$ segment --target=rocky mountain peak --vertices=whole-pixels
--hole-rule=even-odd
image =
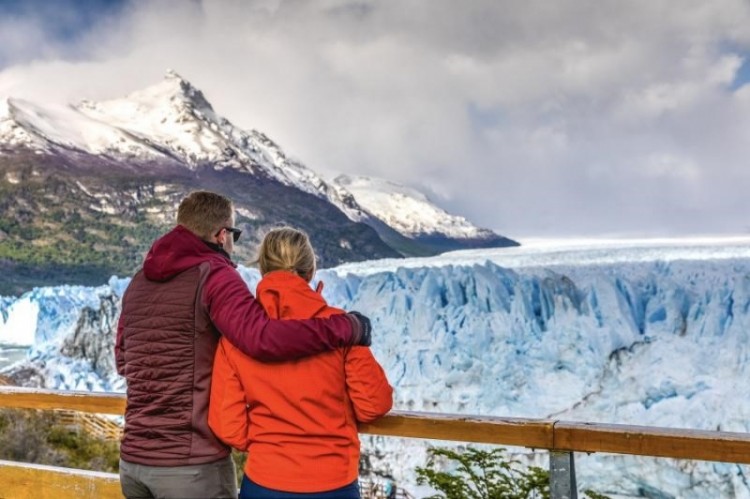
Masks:
[[[280,223],[301,227],[317,235],[316,246],[325,265],[370,258],[433,254],[454,249],[515,244],[488,231],[477,231],[463,220],[436,209],[419,193],[382,180],[330,182],[290,155],[263,132],[239,127],[215,112],[203,93],[175,71],[168,71],[160,82],[121,98],[68,105],[41,103],[18,99],[8,100],[6,117],[0,117],[0,231],[0,269],[9,266],[24,277],[7,289],[11,292],[42,282],[53,282],[60,275],[75,276],[66,282],[91,282],[114,273],[132,273],[150,242],[173,222],[171,216],[182,194],[200,188],[227,193],[234,199],[249,240],[259,241],[266,229]],[[87,275],[85,279],[75,275],[80,270]]]
[[[214,121],[220,121],[203,92],[173,71],[168,71],[160,82],[140,90],[131,93],[125,97],[97,102],[85,100],[75,107],[85,114],[106,123],[129,127],[135,129],[141,129],[145,132],[161,132],[176,132],[169,129],[170,125],[182,124],[199,119]]]

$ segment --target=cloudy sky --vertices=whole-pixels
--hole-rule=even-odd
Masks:
[[[650,236],[749,233],[750,147],[750,2],[746,0],[560,0],[496,0],[144,1],[2,0],[0,4],[0,95],[56,102],[117,97],[159,81],[170,67],[203,91],[216,110],[241,127],[261,130],[311,168],[328,177],[341,172],[382,177],[422,189],[440,206],[510,237],[601,236]]]

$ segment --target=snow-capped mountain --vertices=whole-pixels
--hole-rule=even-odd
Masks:
[[[279,146],[261,132],[242,130],[215,112],[203,93],[173,71],[168,71],[163,81],[122,98],[100,102],[84,101],[77,105],[65,106],[43,106],[17,99],[7,99],[7,118],[0,120],[0,144],[23,145],[43,150],[63,148],[127,159],[148,160],[177,159],[192,168],[208,164],[220,169],[229,168],[268,175],[282,183],[326,199],[344,212],[354,221],[367,220],[360,201],[366,202],[368,211],[405,236],[439,235],[457,239],[489,239],[496,235],[489,230],[476,228],[464,218],[451,215],[430,203],[424,195],[415,190],[372,179],[340,176],[334,187],[300,162],[289,158]]]
[[[319,273],[331,305],[360,310],[372,317],[375,334],[372,348],[395,387],[395,409],[502,416],[533,417],[746,432],[750,430],[750,364],[747,353],[750,327],[750,239],[706,243],[700,241],[574,250],[520,248],[464,251],[428,258],[366,262],[345,265]],[[122,383],[102,359],[111,355],[111,327],[117,316],[117,300],[128,280],[114,280],[99,288],[65,287],[32,292],[12,301],[0,301],[0,343],[34,342],[35,348],[28,361],[11,369],[12,376],[66,389],[122,389]],[[743,467],[731,464],[655,460],[604,454],[578,457],[576,466],[580,485],[617,497],[750,498],[750,491]],[[410,488],[414,466],[424,464],[426,442],[364,437],[364,446],[384,457],[374,464]],[[258,272],[242,268],[242,274],[253,290]],[[542,457],[531,457],[539,465]]]
[[[477,227],[463,217],[450,214],[433,203],[422,193],[415,189],[382,179],[360,176],[338,175],[333,182],[341,197],[352,196],[354,201],[365,212],[361,214],[351,213],[349,218],[365,221],[377,230],[382,238],[397,249],[404,248],[403,240],[392,236],[391,229],[407,240],[406,247],[402,253],[409,255],[434,254],[457,249],[519,246],[517,242],[498,235],[490,230]],[[416,242],[429,249],[425,252],[408,249],[408,244]]]
[[[422,193],[414,189],[383,179],[360,176],[340,175],[333,180],[336,186],[352,194],[356,202],[368,212],[404,236],[415,239],[432,236],[441,236],[458,240],[486,240],[498,237],[490,230],[477,227],[463,217],[450,214],[433,203]]]
[[[176,205],[187,191],[207,188],[231,195],[237,207],[239,225],[247,232],[250,245],[239,247],[240,262],[252,259],[256,244],[268,228],[282,223],[307,229],[320,252],[321,266],[331,266],[347,261],[407,255],[425,255],[456,248],[509,245],[513,242],[491,233],[479,240],[442,232],[445,224],[440,223],[431,234],[440,240],[401,234],[388,225],[389,218],[369,213],[346,188],[330,183],[300,162],[287,156],[281,147],[260,131],[241,129],[216,113],[201,91],[175,73],[170,71],[163,81],[119,99],[62,106],[8,98],[0,112],[0,238],[0,257],[15,282],[0,285],[0,294],[15,293],[35,285],[65,282],[103,283],[110,274],[128,275],[139,265],[142,254],[155,237],[171,226]]]
[[[84,101],[77,105],[61,106],[49,105],[41,106],[27,101],[9,98],[7,102],[7,116],[0,121],[0,144],[29,146],[37,150],[57,151],[61,148],[93,154],[140,161],[177,160],[193,169],[200,165],[210,164],[216,168],[231,168],[252,173],[262,173],[283,183],[309,193],[329,199],[334,205],[345,205],[336,190],[331,188],[323,179],[300,163],[287,159],[281,148],[262,133],[254,130],[246,132],[217,114],[201,92],[173,71],[168,71],[163,81],[122,98],[100,102]]]

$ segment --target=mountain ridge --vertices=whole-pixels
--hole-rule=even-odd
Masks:
[[[121,98],[96,102],[85,100],[75,105],[41,105],[21,99],[7,99],[5,116],[0,118],[0,217],[0,267],[27,276],[11,286],[0,283],[0,294],[16,293],[35,285],[52,285],[57,274],[73,278],[78,268],[91,277],[67,282],[94,284],[106,280],[108,272],[124,276],[133,272],[152,239],[169,228],[179,199],[193,189],[210,189],[230,195],[237,205],[239,223],[249,236],[250,244],[238,252],[240,261],[251,261],[253,248],[267,229],[282,224],[296,226],[309,231],[324,267],[364,259],[433,254],[450,249],[473,247],[477,240],[445,237],[449,244],[403,233],[362,206],[350,191],[325,179],[295,159],[289,158],[282,148],[261,131],[241,129],[216,113],[202,92],[171,70],[161,82]],[[518,244],[489,232],[480,242],[497,246]],[[111,251],[111,257],[93,254],[97,251]],[[33,278],[39,270],[44,277]]]
[[[342,174],[333,179],[333,184],[346,190],[367,213],[406,238],[431,248],[433,254],[460,249],[468,249],[519,246],[517,242],[499,235],[488,229],[478,227],[471,223],[466,218],[448,213],[431,202],[426,195],[417,190],[388,180],[377,178]],[[387,242],[389,235],[381,231],[377,225],[369,222]],[[418,256],[412,253],[408,256]]]

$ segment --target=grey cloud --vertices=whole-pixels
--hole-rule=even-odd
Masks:
[[[0,73],[0,92],[62,100],[120,96],[158,80],[169,66],[202,89],[217,110],[242,127],[262,129],[310,167],[325,174],[344,172],[381,176],[425,189],[444,207],[509,235],[624,233],[637,234],[731,232],[748,231],[741,203],[750,181],[745,159],[750,155],[750,90],[733,87],[733,77],[750,50],[750,6],[743,0],[689,1],[438,1],[416,0],[390,1],[295,1],[233,2],[134,2],[77,41],[77,58],[65,46],[48,39],[46,61],[18,49],[14,64]],[[9,24],[16,47],[32,41],[33,29],[24,41],[20,20]]]

